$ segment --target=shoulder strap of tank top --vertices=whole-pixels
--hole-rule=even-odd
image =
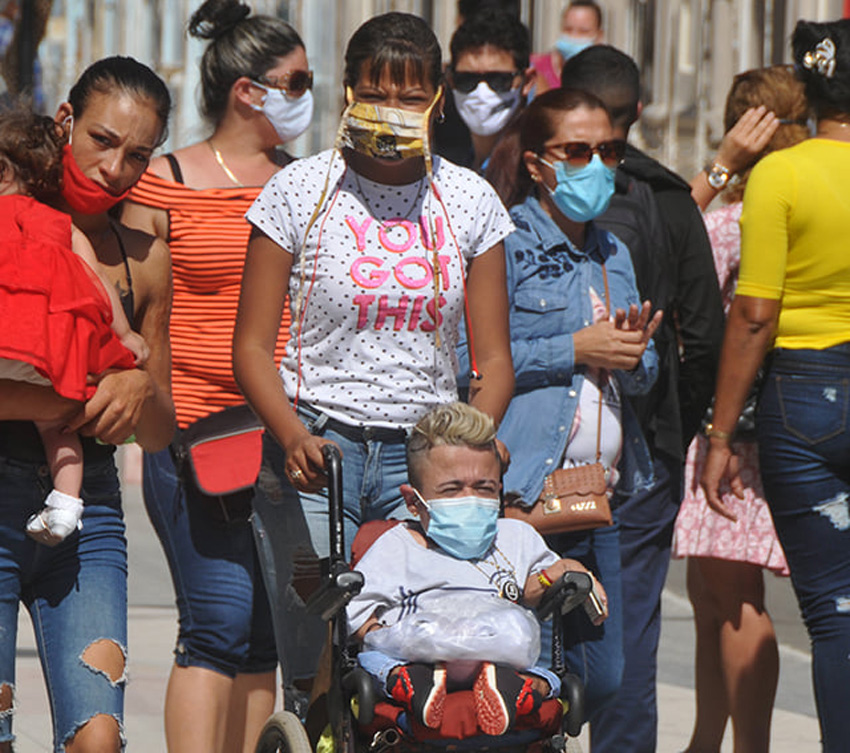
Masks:
[[[121,234],[120,230],[114,220],[110,219],[110,226],[114,234],[117,241],[125,271],[127,289],[127,293],[120,293],[119,297],[126,316],[131,325],[133,324],[135,311],[133,281],[127,253]]]
[[[173,175],[174,181],[180,184],[184,184],[184,180],[181,168],[177,159],[173,153],[167,153],[163,155],[169,163]]]

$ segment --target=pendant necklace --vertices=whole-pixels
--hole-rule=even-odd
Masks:
[[[207,139],[207,142],[212,150],[215,158],[218,164],[222,169],[230,180],[238,187],[244,187],[243,183],[239,181],[231,170],[226,164],[219,150],[212,143],[211,139]]]
[[[500,567],[494,554],[492,564],[489,559],[483,561],[492,566],[495,572],[489,574],[475,562],[469,559],[470,564],[478,570],[492,584],[495,580],[498,590],[498,596],[514,603],[518,603],[522,597],[522,591],[516,579],[516,570],[510,561],[497,545],[493,545],[495,550],[507,564],[508,571]]]

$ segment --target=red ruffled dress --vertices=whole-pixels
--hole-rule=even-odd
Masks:
[[[110,368],[134,368],[135,357],[120,341],[111,327],[112,315],[110,303],[95,273],[72,251],[70,217],[27,196],[0,196],[0,358],[27,363],[51,383],[56,393],[71,399],[85,401],[93,395],[96,386],[86,384],[88,375],[97,375]]]

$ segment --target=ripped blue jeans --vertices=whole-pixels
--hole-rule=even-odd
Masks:
[[[813,678],[824,752],[850,751],[850,557],[850,361],[850,342],[823,350],[776,350],[769,358],[767,376],[760,399],[757,417],[757,433],[763,482],[775,526],[786,555],[796,596],[812,642]]]
[[[82,493],[84,503],[83,528],[52,549],[36,543],[24,534],[26,519],[43,506],[44,498],[52,487],[48,466],[0,457],[0,686],[14,686],[18,609],[21,602],[31,614],[52,711],[54,750],[59,753],[82,725],[98,714],[116,718],[123,734],[124,674],[114,682],[103,672],[94,669],[83,660],[87,647],[102,640],[114,642],[126,656],[127,634],[127,551],[117,472],[112,458],[86,463]],[[13,713],[0,713],[0,743],[15,740],[12,731]]]

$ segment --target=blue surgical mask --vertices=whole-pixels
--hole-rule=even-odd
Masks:
[[[594,44],[594,39],[585,37],[575,37],[570,35],[562,34],[556,41],[555,45],[556,49],[565,61],[569,59]]]
[[[417,490],[416,493],[429,512],[429,518],[426,535],[430,539],[448,554],[463,560],[479,559],[485,555],[492,545],[496,536],[499,511],[499,500],[472,496],[453,498],[440,498],[426,501]]]
[[[594,154],[590,162],[584,167],[574,168],[562,161],[552,164],[540,157],[539,161],[554,169],[557,182],[555,189],[546,187],[559,210],[569,219],[575,222],[585,222],[594,218],[605,212],[609,205],[615,190],[615,170],[605,166],[598,154]]]

